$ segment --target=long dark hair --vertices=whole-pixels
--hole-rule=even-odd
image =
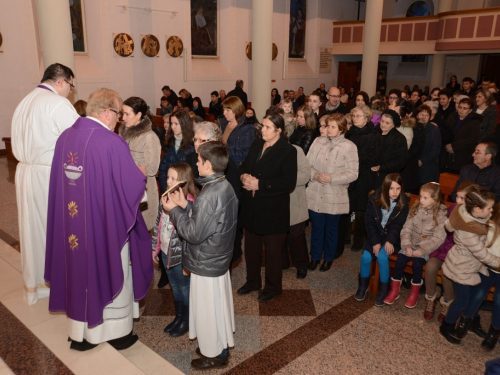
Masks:
[[[182,135],[182,139],[180,147],[179,152],[187,151],[188,147],[193,145],[193,139],[194,135],[193,130],[193,125],[191,120],[187,112],[183,110],[178,110],[171,114],[170,119],[170,123],[173,117],[177,118],[178,121],[181,127]],[[172,130],[172,126],[170,125],[167,136],[166,147],[167,149],[174,146],[175,140],[174,134]]]
[[[405,196],[403,181],[401,177],[398,173],[390,173],[384,178],[380,195],[376,198],[376,202],[378,206],[389,211],[391,203],[389,192],[392,182],[395,182],[401,186],[401,191],[398,200],[397,205],[401,208],[404,206],[405,202],[404,194]]]

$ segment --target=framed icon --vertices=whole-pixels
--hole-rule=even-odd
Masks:
[[[122,57],[128,57],[132,55],[134,50],[134,43],[133,39],[130,34],[124,33],[119,33],[117,34],[113,34],[113,44],[114,50],[116,54]]]
[[[160,49],[160,45],[159,41],[157,37],[151,34],[147,34],[142,37],[141,44],[141,49],[144,54],[149,57],[154,57],[158,55]]]
[[[183,50],[183,42],[181,38],[177,36],[167,36],[166,39],[166,49],[169,56],[174,57],[178,57],[182,56]]]

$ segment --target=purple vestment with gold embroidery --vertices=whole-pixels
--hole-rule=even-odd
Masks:
[[[139,208],[144,193],[146,178],[133,161],[127,143],[116,134],[90,118],[79,118],[73,126],[62,133],[56,144],[50,179],[46,252],[45,279],[51,285],[49,310],[66,312],[69,318],[88,323],[89,328],[103,323],[103,310],[121,291],[124,280],[121,259],[122,248],[129,241],[135,301],[144,298],[153,276],[151,256],[151,240]]]

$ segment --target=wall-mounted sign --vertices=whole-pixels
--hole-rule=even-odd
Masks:
[[[141,43],[141,47],[142,51],[146,56],[150,57],[154,57],[158,55],[160,49],[160,45],[159,41],[157,37],[151,34],[147,34],[142,37]]]
[[[118,34],[113,34],[113,46],[115,51],[118,55],[123,57],[127,57],[132,55],[134,50],[134,42],[132,38],[129,34],[125,33],[120,33]]]
[[[171,57],[179,57],[182,55],[183,51],[183,42],[181,38],[177,36],[167,36],[166,46],[167,52]]]

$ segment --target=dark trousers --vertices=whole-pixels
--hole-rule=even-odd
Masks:
[[[311,260],[320,261],[322,258],[326,261],[333,261],[336,253],[338,243],[339,221],[342,215],[335,215],[320,213],[310,210],[309,211],[309,216],[312,224],[311,237]],[[345,241],[344,233],[343,231],[341,237],[343,243]]]
[[[365,211],[355,211],[354,229],[353,245],[363,246],[363,245],[366,240],[365,227]]]
[[[286,241],[282,255],[282,268],[287,268],[290,266],[289,261],[289,251],[291,256],[293,264],[298,270],[307,270],[309,259],[307,244],[305,234],[305,226],[306,222],[302,222],[291,226],[289,231],[286,236]]]
[[[264,244],[266,253],[265,258],[265,282],[264,291],[276,295],[282,293],[282,253],[285,243],[286,237],[286,233],[263,235],[259,235],[245,229],[245,256],[247,271],[247,280],[244,286],[251,290],[259,290],[262,286],[261,272],[262,256],[262,249]]]
[[[413,261],[412,266],[413,276],[412,280],[413,284],[420,284],[422,280],[423,267],[427,261],[423,258],[417,257],[409,257],[402,253],[399,253],[397,259],[394,271],[393,278],[396,280],[401,280],[403,276],[404,269],[409,261]]]

